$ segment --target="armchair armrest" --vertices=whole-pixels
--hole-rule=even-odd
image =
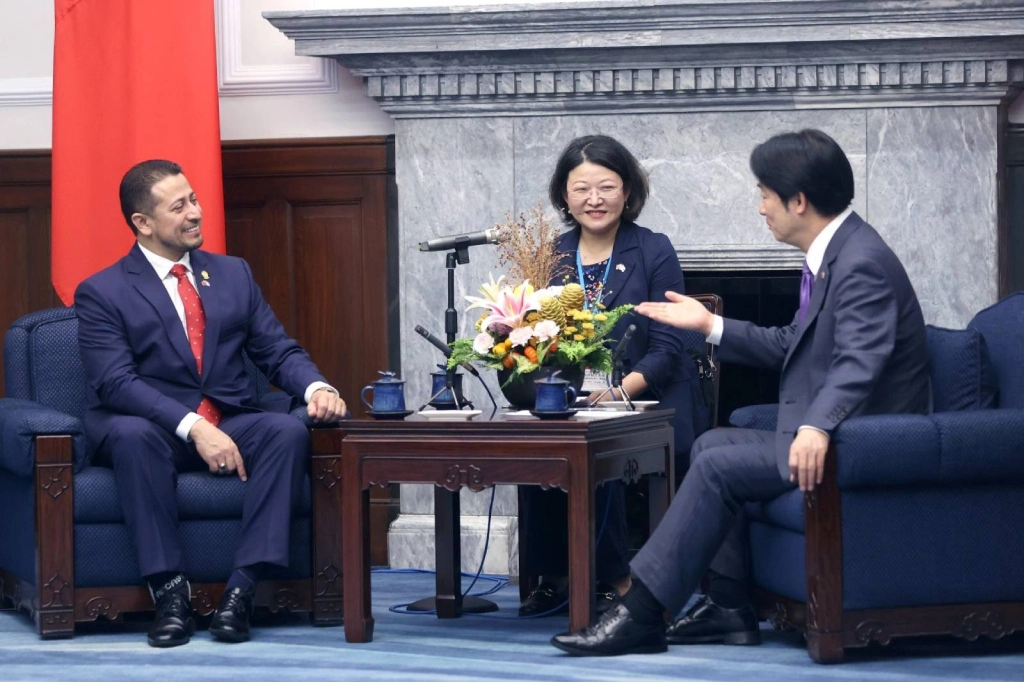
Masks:
[[[1024,482],[1024,410],[979,410],[929,415],[885,415],[851,418],[843,421],[833,434],[837,458],[837,484],[843,490],[872,487],[944,486],[985,483]]]
[[[778,404],[762,404],[738,408],[731,413],[728,420],[733,427],[775,431],[777,426]]]
[[[0,399],[0,467],[20,477],[29,478],[34,477],[35,453],[35,437],[43,435],[70,435],[73,442],[73,470],[77,472],[88,463],[87,445],[83,427],[79,419],[68,414],[45,407],[32,401],[16,399]]]

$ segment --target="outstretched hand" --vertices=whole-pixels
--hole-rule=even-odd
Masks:
[[[641,303],[635,308],[636,312],[658,322],[682,329],[701,331],[706,336],[711,334],[714,316],[704,305],[695,299],[668,290],[666,296],[670,302],[647,302]]]

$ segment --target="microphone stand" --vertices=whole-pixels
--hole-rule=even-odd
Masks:
[[[624,360],[623,359],[625,349],[628,345],[635,330],[635,325],[630,324],[612,355],[612,361],[613,365],[610,386],[600,393],[597,398],[592,404],[600,406],[600,399],[614,389],[618,389],[623,401],[626,405],[627,411],[635,411],[635,406],[632,400],[622,384],[622,380]],[[614,399],[615,395],[613,391],[611,394]]]
[[[439,618],[453,618],[465,613],[484,613],[499,610],[496,603],[479,597],[463,595],[461,584],[461,516],[459,491],[452,492],[435,484],[434,493],[435,537],[435,558],[443,556],[451,557],[452,574],[435,573],[436,596],[419,599],[406,607],[407,611],[422,612],[434,611]],[[455,270],[457,264],[469,264],[468,244],[457,244],[455,248],[446,255],[447,283],[447,308],[445,312],[445,325],[446,339],[449,345],[455,342],[458,326],[455,305]],[[453,386],[453,378],[456,368],[447,368],[446,373],[446,390],[451,390],[458,409],[462,408]],[[444,565],[440,560],[435,565]]]

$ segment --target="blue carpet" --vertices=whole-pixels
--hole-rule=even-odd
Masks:
[[[846,664],[824,667],[809,661],[800,636],[763,629],[765,643],[759,647],[692,646],[671,648],[667,654],[597,659],[569,658],[546,643],[551,635],[566,629],[565,616],[531,620],[516,620],[471,616],[442,622],[432,616],[391,614],[387,607],[432,593],[432,575],[374,574],[375,640],[370,644],[346,645],[342,628],[312,628],[304,616],[290,615],[259,618],[251,644],[229,645],[214,642],[201,630],[189,645],[169,650],[152,649],[145,644],[146,622],[85,625],[73,640],[41,641],[26,614],[15,612],[0,612],[0,680],[8,682],[48,679],[72,680],[76,682],[218,680],[289,682],[303,680],[594,680],[623,682],[636,680],[781,681],[812,680],[910,682],[922,680],[1024,681],[1024,638],[1016,637],[979,646],[944,638],[848,653]],[[492,596],[505,616],[514,614],[519,589],[511,586]]]

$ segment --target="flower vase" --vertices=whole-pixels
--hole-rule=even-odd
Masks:
[[[497,374],[499,384],[503,395],[512,408],[523,410],[533,410],[536,400],[536,380],[548,378],[558,371],[558,376],[568,381],[578,394],[582,386],[584,378],[584,371],[581,367],[563,368],[552,366],[543,366],[532,372],[518,375],[515,379],[506,385],[512,372],[507,369],[499,370]]]

